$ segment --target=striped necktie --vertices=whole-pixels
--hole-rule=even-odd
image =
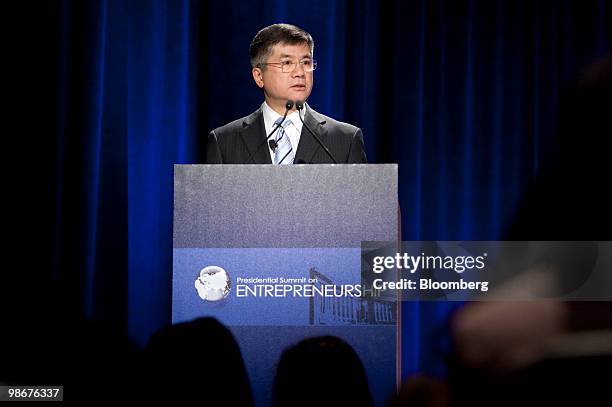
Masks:
[[[293,164],[294,159],[295,155],[290,141],[285,131],[285,127],[291,124],[291,120],[287,119],[278,128],[275,139],[277,146],[275,150],[274,149],[275,164],[280,165]],[[282,118],[280,118],[274,123],[277,124],[281,122]]]

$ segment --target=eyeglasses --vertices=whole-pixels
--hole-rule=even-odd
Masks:
[[[280,66],[282,73],[289,73],[294,71],[297,65],[297,61],[287,60],[279,62],[261,63],[257,65],[260,67],[263,65],[273,65]],[[302,65],[304,72],[311,72],[315,70],[317,66],[317,61],[313,59],[304,59],[298,62]]]

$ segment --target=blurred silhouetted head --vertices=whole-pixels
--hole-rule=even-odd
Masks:
[[[196,405],[252,406],[253,402],[247,374],[240,350],[231,332],[214,318],[201,318],[167,327],[156,333],[151,339],[146,350],[148,373],[150,380],[149,388],[153,397],[171,400],[190,400]]]
[[[448,384],[444,381],[436,378],[419,375],[415,375],[407,379],[402,385],[398,394],[390,402],[388,407],[402,407],[406,406],[413,407],[446,407],[451,405],[450,390]]]
[[[289,406],[372,406],[372,401],[364,368],[358,356],[351,346],[339,338],[331,336],[308,338],[283,352],[277,369],[274,387],[274,403],[277,407]]]

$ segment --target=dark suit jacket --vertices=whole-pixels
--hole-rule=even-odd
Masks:
[[[266,134],[262,108],[247,116],[234,121],[212,131],[208,136],[204,158],[198,161],[208,164],[272,164],[268,146],[266,140]],[[304,117],[304,121],[329,149],[338,163],[367,163],[364,149],[363,136],[360,129],[352,125],[338,121],[318,113],[308,107]],[[331,159],[304,126],[303,126],[294,161],[295,164],[309,164],[334,163]]]

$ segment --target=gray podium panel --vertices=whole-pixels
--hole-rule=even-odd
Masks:
[[[291,165],[285,166],[263,165],[175,165],[174,232],[174,247],[360,247],[361,240],[388,241],[397,239],[397,164],[370,165],[355,164],[351,165]]]
[[[397,376],[397,304],[360,296],[361,270],[361,241],[395,241],[398,235],[397,164],[383,165],[175,165],[173,277],[172,314],[175,323],[206,316],[214,317],[230,328],[241,348],[257,406],[269,406],[276,365],[283,350],[307,337],[333,335],[342,338],[354,348],[364,364],[376,405],[382,405],[394,390]],[[333,287],[331,294],[325,288]]]

